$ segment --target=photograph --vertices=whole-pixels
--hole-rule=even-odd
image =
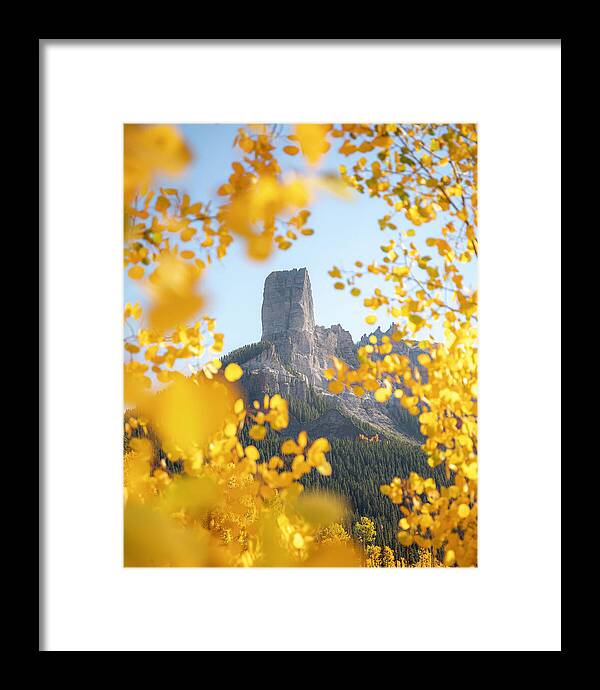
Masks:
[[[477,371],[478,348],[477,125],[472,123],[159,124],[124,125],[124,566],[129,567],[476,567],[478,542]]]

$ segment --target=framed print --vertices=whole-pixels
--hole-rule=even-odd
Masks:
[[[40,503],[40,649],[46,651],[365,651],[560,650],[560,494],[560,339],[554,334],[561,310],[560,162],[561,40],[277,39],[40,39],[41,312],[42,320]]]

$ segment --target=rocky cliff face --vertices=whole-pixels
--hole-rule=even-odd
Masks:
[[[307,268],[286,271],[273,272],[265,280],[262,309],[262,334],[261,343],[230,353],[228,360],[240,363],[245,371],[244,384],[249,399],[259,399],[265,394],[279,393],[291,403],[291,409],[298,409],[300,403],[307,409],[313,409],[310,421],[297,419],[292,413],[289,432],[294,433],[302,427],[312,435],[351,437],[374,431],[390,436],[403,435],[421,441],[417,422],[393,399],[384,405],[376,403],[369,394],[360,399],[347,391],[336,397],[329,393],[322,371],[331,366],[334,355],[352,366],[357,365],[356,348],[368,342],[368,334],[355,344],[350,333],[339,324],[327,327],[315,325],[312,292]],[[394,351],[408,355],[415,364],[419,350],[403,342],[394,343]],[[374,334],[380,337],[385,334],[378,329]],[[244,349],[249,357],[244,361]]]
[[[294,332],[311,333],[315,328],[312,294],[310,280],[306,267],[287,271],[276,271],[268,275],[264,285],[262,311],[262,340],[272,340],[284,334]]]
[[[312,293],[309,275],[305,268],[270,273],[265,282],[262,309],[262,341],[272,343],[282,366],[295,375],[301,374],[309,384],[323,388],[324,382],[322,371],[331,365],[331,357],[335,355],[347,361],[355,361],[355,347],[350,333],[338,325],[327,328],[315,325]]]

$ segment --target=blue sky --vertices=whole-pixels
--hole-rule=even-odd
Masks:
[[[367,311],[362,305],[362,299],[351,297],[348,291],[336,291],[327,272],[333,265],[350,269],[358,258],[366,263],[382,257],[378,247],[398,232],[381,232],[376,220],[391,210],[383,201],[355,193],[351,201],[324,193],[310,206],[311,216],[307,225],[315,230],[314,236],[300,238],[288,251],[275,250],[270,258],[263,262],[252,261],[245,255],[243,242],[234,242],[222,262],[216,262],[203,274],[203,291],[208,297],[206,312],[217,319],[217,330],[225,334],[225,352],[260,339],[261,333],[260,313],[264,280],[271,271],[303,267],[308,269],[312,286],[316,322],[326,327],[338,323],[351,332],[355,341],[372,328],[363,322]],[[230,175],[232,162],[239,159],[243,152],[231,146],[239,125],[182,125],[182,130],[195,156],[185,175],[173,183],[195,201],[219,200],[216,194],[218,188]],[[349,159],[332,150],[322,160],[318,170],[336,172],[340,164],[348,165]],[[139,284],[125,277],[125,301],[146,303]],[[292,157],[282,154],[279,159],[284,170],[306,171],[301,156]],[[441,225],[437,220],[416,230],[429,235],[434,234],[433,224]],[[406,229],[410,227],[405,219],[398,216],[394,222]],[[384,314],[377,325],[387,329],[390,322]],[[362,278],[360,288],[367,288],[369,282]],[[475,273],[471,272],[469,282],[474,285]]]

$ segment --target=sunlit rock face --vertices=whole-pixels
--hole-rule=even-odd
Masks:
[[[315,328],[312,294],[310,280],[306,267],[287,271],[276,271],[268,275],[264,285],[262,311],[262,339],[272,341],[282,334],[293,332],[311,334]]]
[[[249,399],[261,399],[264,394],[281,394],[284,398],[309,403],[316,396],[329,407],[309,424],[301,425],[291,416],[289,432],[293,433],[301,426],[311,433],[322,435],[329,429],[329,435],[341,437],[354,437],[364,432],[360,422],[368,423],[369,427],[388,435],[402,435],[421,440],[417,424],[408,419],[395,398],[383,405],[375,402],[369,394],[360,399],[348,390],[336,396],[329,393],[323,371],[331,366],[334,356],[353,366],[359,364],[355,353],[358,347],[369,342],[366,334],[358,343],[354,343],[351,334],[338,324],[327,327],[315,325],[312,290],[309,275],[306,267],[270,273],[265,280],[261,313],[262,333],[260,353],[241,364],[245,372],[243,383]],[[406,355],[415,363],[419,350],[401,341],[394,343],[394,351]],[[391,329],[384,334],[378,329],[374,335],[391,334]]]
[[[287,271],[272,272],[265,280],[262,309],[262,340],[272,343],[282,364],[287,366],[295,375],[302,374],[311,385],[323,386],[323,370],[331,365],[332,356],[338,356],[350,362],[354,361],[354,344],[350,333],[338,325],[327,328],[315,325],[312,293],[309,275],[306,267]]]

